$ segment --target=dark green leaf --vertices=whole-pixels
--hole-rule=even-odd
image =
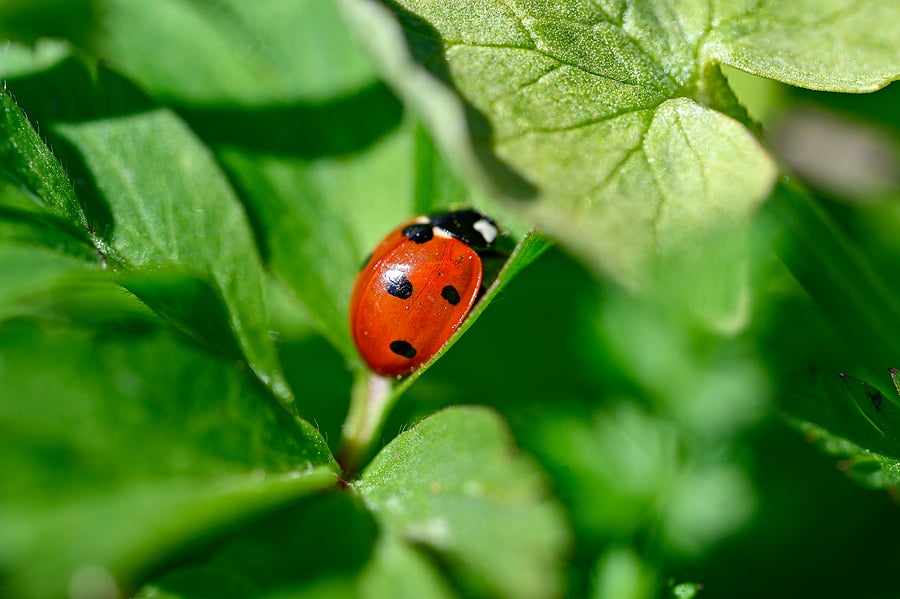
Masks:
[[[6,189],[0,188],[0,207],[41,215],[47,218],[54,217],[57,228],[68,228],[70,234],[88,243],[88,224],[71,184],[60,164],[38,135],[5,86],[0,93],[0,184],[6,182]],[[0,76],[6,70],[0,68]]]
[[[170,267],[199,277],[213,289],[194,298],[192,310],[165,312],[172,302],[162,287],[135,285],[135,289],[147,303],[189,330],[220,300],[225,306],[228,320],[219,328],[230,327],[252,370],[280,397],[288,402],[292,399],[268,333],[268,316],[263,290],[263,272],[248,220],[224,174],[219,170],[210,152],[202,145],[180,119],[168,110],[132,104],[118,107],[119,112],[102,118],[54,123],[51,129],[76,152],[93,184],[99,200],[109,211],[110,225],[103,232],[107,244],[128,270],[147,271]],[[96,93],[108,98],[124,98],[134,91],[107,73],[101,72]]]
[[[562,584],[560,567],[567,537],[564,524],[555,505],[546,498],[543,477],[531,462],[517,454],[505,426],[494,413],[482,408],[453,408],[436,414],[396,438],[371,463],[356,486],[363,499],[390,535],[434,552],[460,582],[473,593],[517,597],[545,597],[559,594]]]
[[[96,333],[23,323],[0,324],[0,469],[5,475],[0,491],[0,594],[24,598],[61,596],[81,579],[86,585],[98,579],[127,590],[144,570],[185,542],[246,517],[336,483],[335,466],[325,444],[312,426],[288,415],[228,362],[215,359],[151,329],[141,332],[117,322],[114,328]]]
[[[896,486],[900,481],[900,401],[893,390],[886,392],[859,378],[847,374],[817,375],[809,390],[794,395],[787,405],[788,412],[798,427],[819,443],[826,452],[843,458],[843,468],[866,485],[880,488]]]
[[[302,500],[291,506],[245,525],[216,545],[207,557],[159,576],[145,586],[139,596],[148,599],[159,596],[198,599],[211,597],[211,591],[222,584],[216,580],[226,573],[229,580],[247,596],[263,598],[318,597],[357,597],[360,573],[371,557],[376,534],[375,525],[356,497],[349,493],[319,495]]]

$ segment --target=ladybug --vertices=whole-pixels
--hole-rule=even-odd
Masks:
[[[351,332],[360,354],[372,370],[384,376],[400,377],[409,374],[432,357],[452,335],[464,320],[479,296],[482,286],[483,267],[479,252],[492,251],[499,231],[493,220],[473,210],[460,210],[415,218],[393,231],[378,245],[358,276],[350,302],[349,318]]]

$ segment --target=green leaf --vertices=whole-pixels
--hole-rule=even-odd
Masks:
[[[33,312],[43,299],[58,295],[58,287],[77,281],[83,282],[87,275],[99,278],[100,270],[97,266],[62,253],[38,247],[31,247],[17,243],[0,243],[0,273],[4,273],[0,280],[0,321],[19,315]],[[7,228],[0,222],[0,239]]]
[[[603,554],[597,564],[597,584],[594,590],[593,599],[649,599],[656,596],[657,575],[631,548],[612,548]]]
[[[753,513],[756,499],[747,475],[732,459],[710,457],[711,446],[722,452],[722,443],[705,444],[692,429],[676,427],[669,419],[637,408],[633,403],[620,402],[593,413],[560,414],[549,409],[532,414],[533,425],[527,426],[523,438],[555,478],[556,488],[582,538],[598,543],[611,539],[629,538],[648,528],[664,540],[668,554],[697,555],[709,549],[745,524]]]
[[[395,538],[383,538],[377,545],[371,562],[362,573],[360,584],[360,596],[366,599],[450,599],[456,596],[443,579],[438,569],[433,566],[423,554],[407,544]]]
[[[335,15],[333,4],[319,0],[270,0],[264,3],[224,0],[216,2],[214,11],[208,3],[180,0],[163,0],[147,3],[124,0],[103,0],[104,24],[98,35],[102,55],[153,94],[185,105],[213,107],[234,104],[245,106],[288,106],[298,100],[325,100],[338,93],[347,93],[370,83],[372,73],[367,60],[360,52]]]
[[[788,3],[767,0],[763,2],[718,2],[717,21],[702,49],[707,55],[707,60],[719,61],[756,75],[811,89],[838,92],[872,92],[900,77],[900,4],[876,0],[806,0]]]
[[[586,257],[597,268],[633,284],[646,276],[645,267],[658,255],[692,243],[708,231],[744,223],[769,192],[776,173],[776,166],[752,134],[735,118],[746,119],[714,63],[698,62],[698,51],[717,25],[704,4],[684,3],[677,8],[657,5],[626,10],[589,2],[551,3],[521,0],[513,2],[434,2],[411,0],[393,3],[390,10],[365,0],[341,0],[342,7],[390,83],[419,112],[456,166],[500,195],[522,200],[508,204]]]
[[[889,488],[900,484],[900,400],[895,391],[885,392],[868,382],[848,374],[827,376],[815,374],[809,389],[790,398],[786,408],[795,425],[806,433],[809,438],[816,440],[826,453],[842,457],[842,468],[865,485],[877,488]],[[891,375],[896,378],[896,373],[891,369]]]
[[[71,184],[62,167],[38,135],[5,86],[0,92],[0,164],[0,182],[6,182],[10,188],[0,194],[0,207],[31,213],[37,216],[52,217],[56,228],[68,228],[68,232],[81,241],[88,242],[88,223]],[[1,68],[0,73],[7,72],[8,68]]]
[[[198,333],[193,321],[203,321],[218,302],[224,303],[228,319],[218,327],[219,338],[227,336],[230,327],[252,371],[284,401],[293,401],[268,334],[268,315],[263,290],[264,273],[246,215],[224,174],[219,170],[211,153],[169,109],[146,107],[146,101],[129,99],[135,92],[107,72],[101,70],[95,92],[109,102],[121,101],[115,112],[100,118],[52,122],[51,129],[78,157],[96,189],[85,188],[84,195],[94,195],[110,212],[102,234],[115,257],[131,273],[173,268],[200,279],[212,289],[187,302],[187,311],[166,310],[173,302],[164,286],[134,284],[133,288],[146,302],[187,330]]]
[[[412,216],[413,192],[413,147],[408,127],[403,127],[354,156],[339,160],[308,161],[269,155],[256,155],[231,149],[222,150],[223,161],[233,174],[256,220],[264,231],[264,252],[274,273],[285,282],[293,294],[314,317],[322,334],[350,361],[359,362],[350,334],[347,314],[351,290],[364,257],[378,243],[378,237]]]
[[[17,43],[7,42],[3,53],[0,57],[0,74],[4,79],[21,77],[48,69],[67,57],[72,52],[68,44],[59,40],[45,38],[36,41],[33,47],[28,47]]]
[[[893,392],[884,392],[874,385],[852,375],[844,374],[826,376],[815,373],[809,390],[797,395],[787,407],[793,416],[817,425],[859,446],[880,454],[900,459],[900,401]]]
[[[196,556],[183,565],[158,576],[144,587],[138,596],[148,599],[159,596],[188,599],[197,599],[217,596],[211,591],[221,584],[217,581],[225,574],[235,587],[243,591],[242,597],[274,598],[307,597],[357,597],[356,588],[360,574],[370,557],[376,536],[375,524],[355,496],[349,493],[335,493],[306,498],[285,509],[249,523],[222,540],[198,560]]]
[[[76,596],[101,596],[92,584],[128,590],[145,571],[184,543],[249,516],[335,484],[335,465],[322,438],[310,424],[288,415],[230,362],[216,359],[150,327],[135,328],[115,319],[96,333],[24,322],[0,324],[0,470],[5,474],[0,499],[0,595],[26,598],[61,596],[69,591]]]
[[[546,498],[543,477],[531,462],[516,453],[508,432],[496,414],[483,408],[450,408],[428,418],[395,439],[373,460],[355,486],[388,534],[433,552],[460,583],[473,594],[521,597],[545,597],[557,595],[561,589],[561,559],[568,539],[558,508]]]
[[[208,560],[177,568],[158,577],[143,587],[137,596],[146,599],[202,599],[218,597],[299,598],[319,597],[340,598],[364,597],[368,599],[389,598],[443,599],[455,596],[439,571],[421,552],[393,537],[383,537],[377,540],[374,522],[353,494],[332,495],[310,498],[289,508],[248,524],[217,546]]]

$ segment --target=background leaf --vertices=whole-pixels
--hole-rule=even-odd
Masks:
[[[170,101],[197,107],[219,107],[235,104],[247,107],[294,106],[298,99],[328,101],[337,91],[347,93],[371,83],[371,73],[368,61],[356,48],[342,28],[335,25],[332,3],[313,0],[273,0],[264,6],[235,0],[196,2],[176,0],[136,4],[127,0],[101,0],[105,18],[98,44],[102,54],[112,58],[115,65],[147,89]],[[159,39],[166,39],[166,44],[160,46]]]
[[[894,488],[900,481],[900,402],[894,390],[886,392],[863,380],[847,374],[830,375],[816,373],[809,389],[791,396],[785,407],[794,419],[794,424],[814,440],[828,453],[842,458],[841,468],[866,485],[878,488]]]
[[[95,331],[18,320],[0,326],[0,446],[0,468],[5,474],[0,496],[0,575],[4,595],[22,597],[62,596],[75,576],[96,574],[126,590],[145,572],[181,544],[258,512],[335,483],[335,466],[322,439],[310,425],[287,415],[227,362],[210,357],[136,320],[110,318],[108,326]]]
[[[543,483],[539,473],[530,462],[515,454],[506,431],[495,414],[481,408],[455,408],[436,414],[399,436],[382,451],[364,471],[356,487],[366,503],[390,535],[434,552],[464,587],[477,594],[525,597],[555,596],[560,590],[559,563],[568,535],[555,506],[544,498]]]
[[[156,107],[124,81],[101,68],[96,81],[89,81],[81,65],[72,60],[23,85],[22,100],[32,103],[80,181],[79,200],[87,210],[68,209],[64,216],[70,220],[74,210],[79,218],[68,226],[83,225],[97,235],[99,251],[127,272],[175,268],[181,277],[200,279],[191,287],[199,292],[188,301],[180,301],[179,310],[171,309],[176,303],[163,285],[142,285],[138,279],[130,279],[132,290],[195,337],[227,351],[237,343],[251,368],[286,404],[292,400],[268,333],[268,317],[263,290],[263,272],[247,218],[231,187],[208,151],[172,112]],[[71,98],[94,98],[89,108],[57,108],[47,99],[66,86]],[[55,186],[69,191],[71,204],[75,199],[65,182]],[[207,316],[212,313],[224,316],[217,323]],[[30,163],[28,155],[19,153],[19,160]],[[224,311],[214,308],[224,303]],[[57,180],[66,181],[60,172]]]
[[[187,564],[160,577],[145,586],[137,596],[143,598],[197,599],[224,596],[270,598],[310,597],[323,598],[454,597],[437,570],[418,551],[395,539],[376,539],[375,523],[352,494],[314,497],[242,527],[200,558],[192,557]]]

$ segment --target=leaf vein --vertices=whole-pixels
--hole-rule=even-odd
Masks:
[[[613,120],[629,114],[644,112],[649,110],[653,110],[658,107],[658,102],[651,105],[631,107],[569,125],[558,127],[530,127],[518,133],[498,139],[498,144],[503,143],[508,143],[532,135],[545,135],[563,133],[589,127]]]

